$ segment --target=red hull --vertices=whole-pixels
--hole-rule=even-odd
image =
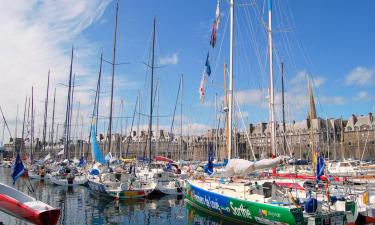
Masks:
[[[0,210],[1,210],[9,214],[32,223],[39,225],[56,225],[58,221],[60,214],[60,209],[49,209],[49,208],[37,210],[30,207],[5,194],[0,194]]]

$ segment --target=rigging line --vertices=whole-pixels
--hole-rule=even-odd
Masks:
[[[223,35],[221,35],[222,38],[221,39],[218,55],[215,59],[215,64],[213,72],[213,74],[216,74],[217,69],[219,62],[219,60],[221,55],[223,42],[224,42],[224,38],[227,31],[228,25],[229,17],[230,16],[226,16],[226,18],[225,22]],[[227,15],[229,15],[229,13],[227,13]],[[229,10],[227,11],[229,12]]]
[[[3,121],[4,122],[6,127],[7,127],[8,132],[10,136],[11,139],[12,137],[12,135],[10,130],[8,126],[8,124],[6,120],[1,106],[0,105],[0,110],[2,115]]]
[[[248,25],[248,29],[247,31],[250,38],[250,43],[252,46],[252,47],[254,50],[255,55],[258,62],[261,74],[266,74],[265,67],[265,63],[263,64],[261,59],[260,48],[256,39],[256,37],[253,23],[252,22],[249,10],[248,8],[245,12],[246,16],[244,17],[247,19],[246,21]],[[259,76],[261,77],[262,85],[266,82],[265,81],[264,76]]]
[[[244,122],[242,113],[238,103],[236,93],[235,95],[235,102],[239,113],[241,118],[242,124],[245,130],[244,129],[245,133],[245,134],[247,138],[247,140],[249,143],[252,154],[254,160],[256,160],[255,154],[254,151],[253,146],[248,133],[246,127],[245,122]]]

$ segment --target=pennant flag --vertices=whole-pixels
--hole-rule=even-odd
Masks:
[[[199,88],[200,101],[203,102],[204,102],[205,94],[205,90],[206,76],[205,69],[202,74],[202,77]]]
[[[205,69],[206,74],[209,76],[211,75],[211,69],[209,59],[209,53],[208,53],[206,58]]]
[[[51,157],[49,153],[46,157],[45,155],[45,159],[44,157],[43,161],[44,162],[50,159]]]
[[[112,158],[111,152],[110,152],[105,156],[105,160],[108,161]]]
[[[216,11],[215,20],[216,30],[218,29],[220,22],[221,17],[220,16],[220,0],[217,0],[217,4]]]
[[[210,44],[212,47],[213,48],[215,47],[216,43],[216,32],[217,28],[216,30],[217,24],[216,26],[216,22],[215,20],[212,26],[212,30],[211,35]]]
[[[13,168],[12,175],[11,175],[13,179],[13,185],[15,185],[15,183],[18,178],[19,177],[23,174],[24,170],[24,166],[20,157],[19,152],[17,152],[16,160]]]

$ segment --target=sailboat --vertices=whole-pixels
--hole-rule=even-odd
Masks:
[[[50,181],[55,185],[66,186],[70,187],[78,185],[84,185],[87,181],[87,177],[85,173],[78,168],[71,164],[69,160],[70,132],[70,128],[71,124],[70,124],[72,112],[72,106],[73,102],[72,99],[73,91],[71,90],[72,84],[72,78],[73,56],[73,48],[72,46],[71,57],[70,69],[69,82],[69,87],[67,101],[67,106],[65,123],[64,138],[65,143],[64,144],[64,150],[65,160],[60,163],[58,170],[51,173]],[[74,87],[74,81],[73,84]]]
[[[231,159],[232,135],[233,93],[233,39],[234,9],[234,0],[230,0],[230,51],[229,106],[228,123],[229,127],[228,140],[228,157],[229,161],[225,168],[225,176],[219,179],[208,177],[200,177],[200,179],[190,179],[186,181],[186,201],[193,206],[213,214],[224,217],[229,220],[249,224],[308,224],[317,224],[323,220],[323,213],[331,224],[342,223],[349,224],[354,224],[356,213],[354,202],[342,201],[338,201],[334,204],[325,208],[329,210],[324,211],[322,207],[318,208],[323,205],[324,195],[317,200],[317,195],[313,195],[302,187],[300,187],[305,197],[303,198],[304,206],[303,208],[290,191],[294,188],[297,189],[297,184],[293,183],[283,183],[279,180],[254,178],[246,179],[237,179],[238,176],[245,177],[252,172],[271,168],[274,174],[276,171],[276,167],[286,163],[288,157],[282,156],[276,157],[276,151],[275,138],[276,132],[274,108],[274,100],[272,64],[272,0],[268,0],[268,39],[270,83],[270,95],[269,102],[271,133],[272,159],[264,159],[259,161],[253,162],[242,159]],[[351,211],[347,211],[349,207]]]
[[[119,2],[117,0],[116,7],[115,27],[114,38],[112,71],[111,107],[110,114],[109,137],[109,154],[104,159],[96,139],[97,122],[95,112],[97,113],[98,102],[99,85],[100,81],[101,67],[99,74],[97,96],[95,100],[91,129],[90,141],[92,146],[92,152],[93,158],[97,165],[94,165],[89,174],[88,181],[89,188],[96,193],[117,199],[126,199],[146,197],[148,195],[155,189],[155,183],[143,179],[135,174],[136,161],[125,161],[129,164],[127,170],[123,169],[127,167],[119,165],[114,169],[110,168],[111,138],[112,108],[113,95],[114,73],[115,69],[116,43],[117,26]],[[103,166],[107,163],[107,167]]]

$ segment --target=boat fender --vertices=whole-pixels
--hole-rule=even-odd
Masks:
[[[313,198],[308,198],[305,203],[304,205],[304,209],[306,213],[315,213],[317,209],[318,205],[318,203],[317,199]]]

